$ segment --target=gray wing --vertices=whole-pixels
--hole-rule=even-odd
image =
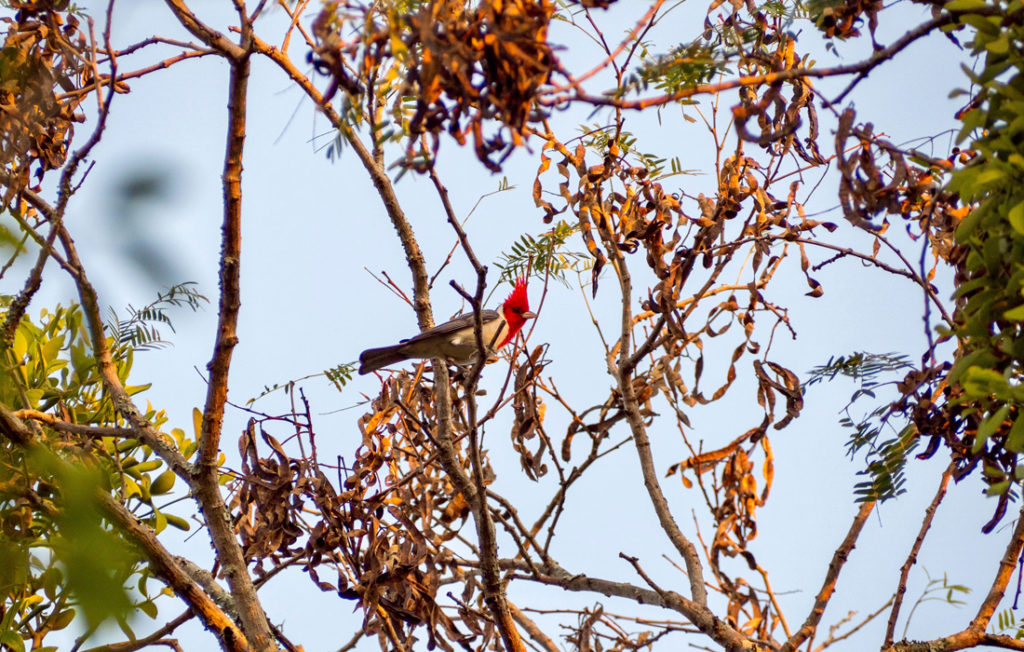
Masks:
[[[402,342],[403,343],[415,342],[436,336],[451,334],[467,328],[472,328],[474,321],[474,314],[470,312],[445,323],[438,325]],[[497,310],[481,310],[482,323],[486,323],[499,317]]]

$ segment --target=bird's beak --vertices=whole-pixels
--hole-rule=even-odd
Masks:
[[[523,313],[522,312],[521,316],[524,320],[529,319],[535,318],[537,317],[536,313],[534,313],[530,311],[527,311]]]

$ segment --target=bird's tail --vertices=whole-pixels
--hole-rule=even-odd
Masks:
[[[404,345],[398,345],[369,349],[362,352],[359,359],[360,363],[359,374],[367,374],[382,368],[402,361],[408,359],[408,356],[402,352]]]

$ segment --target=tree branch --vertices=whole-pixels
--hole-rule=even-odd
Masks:
[[[32,409],[20,409],[12,414],[23,420],[27,419],[44,423],[54,429],[63,432],[89,437],[117,437],[126,438],[135,436],[135,431],[128,428],[93,426],[82,425],[64,421],[51,414]]]
[[[190,485],[203,515],[244,631],[253,648],[259,650],[276,649],[272,632],[252,582],[241,547],[235,535],[230,516],[220,490],[218,460],[233,349],[238,342],[237,323],[241,303],[240,298],[242,167],[246,126],[248,81],[250,69],[250,57],[243,17],[243,45],[231,60],[228,106],[228,128],[223,177],[224,209],[220,263],[220,293],[217,334],[212,357],[207,367],[210,374],[199,442],[196,469]]]
[[[883,647],[892,644],[894,632],[907,586],[907,579],[912,566],[916,563],[918,553],[930,528],[933,518],[938,506],[945,496],[952,473],[956,467],[956,462],[952,460],[942,474],[939,486],[932,501],[926,510],[924,519],[906,560],[901,568],[899,580],[887,626]]]
[[[560,106],[573,101],[580,101],[596,106],[610,106],[622,109],[642,110],[651,107],[664,105],[699,95],[713,95],[739,87],[777,84],[784,81],[806,78],[823,78],[857,73],[864,79],[872,69],[891,58],[917,40],[945,25],[955,22],[956,17],[947,13],[921,24],[910,30],[890,45],[877,51],[867,59],[856,63],[826,68],[794,68],[757,75],[744,76],[725,82],[698,84],[684,88],[672,93],[636,100],[626,100],[610,95],[591,95],[575,87],[574,83],[552,89],[538,102],[545,106]],[[972,9],[971,13],[981,13]]]
[[[875,506],[874,500],[862,503],[843,541],[835,551],[827,571],[823,585],[816,597],[815,602],[810,613],[801,628],[780,647],[780,652],[793,652],[805,641],[814,634],[828,604],[835,590],[838,577],[850,553],[854,547],[866,520]]]
[[[224,35],[201,22],[182,0],[164,0],[182,26],[200,40],[230,59],[248,58],[249,53]]]
[[[195,612],[190,608],[149,635],[133,640],[103,645],[85,650],[82,652],[134,652],[150,645],[161,643],[161,639],[168,635],[185,623],[195,617]]]
[[[609,357],[608,364],[609,372],[616,380],[641,467],[645,486],[662,528],[686,564],[692,599],[701,606],[706,606],[707,596],[704,584],[702,565],[696,547],[682,532],[673,517],[659,482],[649,440],[632,383],[632,369],[630,365],[630,346],[633,322],[631,307],[632,293],[631,277],[621,253],[614,247],[609,247],[620,283],[622,312],[618,364]]]
[[[429,295],[429,280],[423,255],[410,224],[399,202],[392,183],[384,167],[375,160],[372,154],[349,126],[307,77],[295,67],[291,60],[277,48],[266,43],[253,35],[253,50],[267,57],[281,68],[310,98],[350,145],[370,177],[401,242],[413,277],[414,305],[420,329],[425,330],[433,326],[432,310]]]

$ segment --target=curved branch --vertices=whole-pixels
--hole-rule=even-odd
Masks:
[[[631,308],[632,298],[632,283],[630,273],[620,252],[615,248],[609,248],[613,253],[613,261],[619,280],[622,297],[621,333],[618,345],[619,354],[617,363],[609,356],[608,364],[609,372],[616,380],[622,399],[624,412],[632,434],[646,488],[662,528],[686,564],[692,599],[701,606],[707,606],[707,596],[699,554],[695,546],[683,533],[675,521],[661,487],[655,467],[649,439],[632,382],[633,361],[629,350],[632,337],[633,317]]]
[[[196,616],[194,611],[190,608],[149,635],[133,640],[116,643],[107,644],[85,650],[82,652],[133,652],[144,648],[150,645],[160,643],[163,638],[172,633],[179,627]]]
[[[576,88],[572,82],[566,86],[549,90],[546,97],[540,99],[539,104],[546,106],[559,106],[570,102],[579,101],[596,106],[610,106],[622,109],[641,110],[674,102],[699,95],[713,95],[728,90],[748,86],[770,85],[795,79],[812,78],[822,78],[852,74],[859,74],[863,79],[876,67],[891,58],[917,40],[945,25],[953,23],[957,20],[956,16],[947,13],[921,24],[910,30],[887,47],[877,51],[867,59],[856,63],[826,68],[795,68],[758,75],[748,75],[724,82],[700,84],[681,89],[673,93],[637,100],[626,100],[610,95],[591,95]],[[566,93],[570,88],[576,91],[571,94]],[[971,11],[972,14],[984,13],[980,11]]]
[[[236,59],[244,58],[250,55],[247,51],[220,32],[211,28],[199,20],[196,16],[182,0],[164,0],[183,27],[203,42],[229,58]]]
[[[370,151],[306,75],[297,69],[290,59],[279,49],[253,35],[253,50],[267,57],[286,73],[307,95],[336,129],[341,133],[353,150],[370,177],[383,203],[388,216],[400,239],[413,277],[414,305],[420,329],[425,330],[433,326],[432,308],[429,296],[429,277],[426,270],[425,260],[410,224],[402,209],[386,169],[376,161]]]
[[[129,428],[90,426],[73,423],[61,420],[54,415],[33,409],[21,409],[12,413],[20,419],[37,421],[45,424],[58,431],[89,437],[119,437],[126,438],[135,436],[135,431]]]
[[[702,632],[732,652],[761,650],[766,647],[749,640],[714,615],[706,606],[700,605],[671,590],[656,591],[624,582],[619,582],[578,574],[572,574],[554,563],[547,565],[544,573],[533,573],[524,561],[504,559],[498,561],[501,568],[525,573],[514,578],[554,586],[574,592],[595,592],[606,596],[624,598],[642,605],[653,605],[673,610],[683,615]]]

